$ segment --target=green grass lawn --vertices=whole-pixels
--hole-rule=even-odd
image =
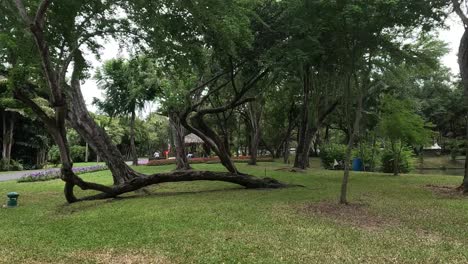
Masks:
[[[62,192],[63,183],[58,180],[48,182],[26,183],[19,184],[13,181],[0,183],[0,194],[15,191],[20,192],[20,207],[13,209],[0,209],[0,263],[385,263],[468,263],[468,200],[457,196],[445,195],[429,190],[426,185],[454,186],[460,183],[461,177],[404,175],[396,177],[382,174],[352,173],[350,185],[350,199],[355,205],[345,208],[336,206],[342,173],[314,169],[304,173],[293,173],[280,169],[283,165],[276,163],[262,163],[257,167],[239,164],[240,170],[259,176],[271,176],[288,183],[301,184],[306,188],[290,188],[278,190],[246,190],[232,184],[213,182],[197,182],[165,184],[151,188],[152,194],[131,193],[124,199],[84,202],[71,205],[66,204]],[[110,183],[110,173],[106,171],[83,175],[88,180]],[[171,170],[172,166],[160,167],[142,167],[137,169],[146,173]],[[221,170],[221,165],[195,165],[197,169]]]
[[[450,156],[444,155],[440,156],[428,157],[425,157],[421,160],[419,157],[415,157],[413,162],[418,169],[420,167],[423,168],[464,168],[464,157],[459,157],[455,160],[452,160]]]

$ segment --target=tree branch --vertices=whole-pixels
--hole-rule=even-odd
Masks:
[[[14,89],[14,97],[22,102],[33,110],[35,114],[37,114],[40,119],[45,123],[47,127],[54,128],[56,128],[55,123],[55,121],[45,113],[39,105],[38,105],[31,99],[20,89],[16,88],[18,89]]]
[[[323,122],[329,114],[331,114],[336,108],[339,105],[341,98],[340,98],[336,100],[331,106],[327,108],[325,112],[320,115],[319,119],[319,123],[323,123]]]
[[[234,108],[248,102],[255,101],[255,98],[251,97],[240,100],[236,100],[231,102],[231,103],[221,107],[207,109],[203,109],[197,112],[197,115],[202,115],[218,113],[226,111],[232,108]]]
[[[47,10],[51,2],[51,0],[43,0],[40,4],[36,13],[35,20],[34,19],[35,24],[41,27],[42,28],[44,21],[44,17]]]
[[[24,4],[22,0],[15,0],[15,3],[20,15],[24,22],[28,24],[29,25],[33,24],[32,23],[31,19],[28,15],[25,8]]]
[[[464,13],[461,8],[461,3],[457,0],[452,0],[454,10],[456,13],[460,18],[466,27],[468,26],[468,18]]]
[[[189,93],[191,94],[196,92],[200,89],[204,88],[204,87],[212,82],[217,80],[218,79],[222,76],[228,73],[227,70],[216,75],[207,81],[203,83],[192,89]]]

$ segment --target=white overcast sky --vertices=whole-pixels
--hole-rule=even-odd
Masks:
[[[461,23],[455,15],[451,15],[448,19],[446,24],[450,27],[446,29],[440,30],[440,39],[448,43],[450,51],[443,59],[443,63],[451,69],[454,74],[459,74],[459,70],[457,62],[457,52],[460,40],[464,30]],[[86,54],[86,59],[90,62],[93,67],[93,76],[96,69],[101,66],[104,61],[118,57],[126,57],[127,53],[119,48],[119,45],[114,41],[108,41],[104,46],[104,48],[101,52],[101,57],[98,61],[95,56],[90,54]],[[102,98],[101,92],[97,87],[95,80],[91,78],[86,81],[82,86],[82,91],[89,110],[95,112],[97,108],[92,103],[93,97]],[[150,105],[146,107],[150,109],[154,107]],[[147,112],[144,109],[143,112]]]

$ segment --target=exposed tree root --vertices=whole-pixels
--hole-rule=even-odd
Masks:
[[[107,186],[83,181],[82,179],[75,175],[73,184],[84,190],[93,190],[100,191],[101,193],[94,195],[81,198],[77,198],[72,195],[66,195],[68,203],[71,203],[79,201],[113,198],[125,193],[132,192],[151,185],[170,182],[197,181],[220,181],[238,184],[247,188],[248,189],[271,189],[284,188],[290,186],[271,178],[260,178],[243,174],[235,174],[227,172],[197,171],[190,170],[186,171],[177,171],[169,173],[162,173],[151,175],[140,175],[122,184],[111,186]],[[66,193],[70,191],[70,183],[67,182],[66,187]]]

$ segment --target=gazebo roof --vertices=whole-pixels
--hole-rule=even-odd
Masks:
[[[196,135],[192,133],[190,134],[186,136],[185,137],[185,141],[184,139],[185,144],[203,144],[204,142],[203,140]]]

